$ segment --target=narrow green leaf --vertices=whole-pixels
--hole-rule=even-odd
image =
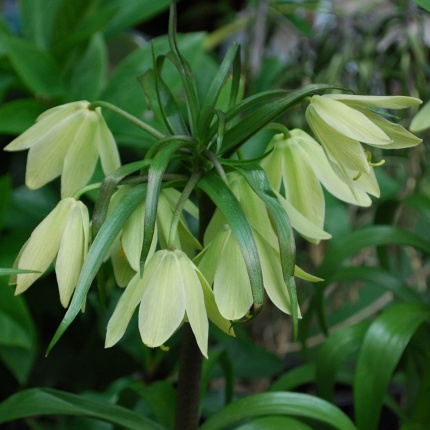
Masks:
[[[87,255],[82,268],[71,303],[47,350],[46,354],[48,354],[52,348],[75,318],[79,312],[85,300],[88,291],[102,263],[104,258],[125,222],[143,199],[146,193],[147,184],[139,184],[130,190],[123,198],[103,224],[98,233]]]
[[[47,97],[53,97],[62,95],[63,91],[63,84],[58,66],[53,58],[50,54],[23,40],[18,38],[9,36],[2,39],[10,61],[15,71],[28,89],[36,95]]]
[[[430,317],[430,308],[418,303],[400,303],[389,308],[372,323],[365,336],[358,360],[354,383],[354,393],[355,411],[358,430],[377,430],[382,406],[389,382],[398,363],[410,339],[421,324]]]
[[[222,430],[245,419],[277,415],[281,415],[308,418],[319,421],[339,430],[356,430],[356,428],[350,419],[339,409],[335,406],[314,396],[300,393],[286,393],[279,392],[275,393],[264,393],[247,396],[228,405],[208,419],[200,428],[200,430]]]
[[[152,421],[138,414],[123,407],[106,402],[47,388],[33,388],[27,390],[21,391],[11,396],[0,404],[0,423],[6,423],[17,419],[43,415],[70,415],[87,417],[108,422],[133,430],[163,430],[163,427]]]
[[[23,273],[40,273],[39,271],[31,270],[18,269],[10,268],[0,268],[0,276],[6,276]]]
[[[236,428],[236,430],[278,430],[282,429],[295,430],[313,430],[308,425],[300,421],[291,418],[279,416],[275,416],[273,417],[265,417],[254,420],[248,423],[242,425]]]
[[[231,403],[233,392],[234,377],[233,374],[233,365],[230,356],[226,350],[216,350],[211,352],[210,350],[208,359],[203,362],[202,376],[201,389],[201,398],[203,398],[208,385],[210,381],[211,376],[216,365],[218,364],[222,370],[225,380],[225,404]]]
[[[338,239],[331,244],[319,269],[318,275],[324,278],[335,272],[344,260],[354,255],[362,249],[368,247],[382,246],[391,244],[411,246],[430,254],[430,244],[419,236],[415,234],[396,227],[381,225],[374,225],[353,232]]]
[[[204,136],[207,132],[208,128],[212,122],[214,109],[221,90],[223,87],[230,72],[231,67],[236,57],[240,51],[240,45],[234,42],[229,48],[207,92],[201,108],[199,119],[198,130],[199,136]]]
[[[296,389],[302,385],[306,384],[311,383],[315,380],[315,365],[312,363],[308,363],[292,369],[288,371],[273,382],[268,391],[272,392],[279,391],[291,391]]]
[[[239,122],[226,131],[222,153],[229,153],[242,144],[264,127],[286,112],[290,108],[304,98],[316,92],[324,90],[334,89],[334,86],[323,84],[312,84],[295,91],[287,93],[283,97],[274,100],[258,108]],[[240,113],[239,104],[235,110]],[[274,94],[278,94],[276,91]],[[227,112],[227,117],[229,116]]]
[[[394,296],[403,301],[413,301],[422,302],[422,295],[412,288],[408,286],[406,282],[394,274],[377,267],[361,266],[359,267],[347,267],[339,269],[333,275],[326,279],[324,284],[320,284],[323,286],[336,282],[353,281],[357,281],[366,282],[373,285],[377,288],[381,288],[387,291],[392,292]]]
[[[346,327],[331,334],[324,342],[318,351],[316,366],[316,382],[319,396],[328,401],[333,402],[333,397],[334,387],[338,373],[342,366],[350,356],[360,348],[367,329],[370,323],[362,323]]]
[[[171,91],[161,76],[162,67],[163,65],[165,56],[159,56],[156,60],[154,57],[154,69],[149,70],[139,79],[143,87],[148,100],[149,105],[153,111],[157,119],[161,119],[165,126],[167,131],[171,134],[189,135],[189,131],[187,127],[174,97]],[[153,48],[153,56],[155,54]]]
[[[158,205],[158,201],[163,177],[165,171],[174,153],[181,147],[190,145],[190,142],[178,136],[174,136],[159,141],[159,143],[165,142],[165,145],[157,153],[152,160],[148,174],[148,184],[145,207],[144,232],[144,236],[141,257],[141,272],[143,272],[143,268],[150,249],[154,233]]]
[[[295,259],[295,247],[294,236],[289,219],[287,214],[278,200],[271,187],[265,172],[260,166],[248,166],[244,168],[235,168],[242,175],[253,190],[260,198],[266,206],[278,238],[282,270],[285,284],[288,290],[291,302],[291,310],[293,321],[294,340],[297,338],[298,328],[298,304],[296,288],[294,279]]]
[[[430,13],[430,0],[413,0],[413,1],[428,12]]]
[[[168,34],[168,38],[171,51],[168,55],[172,60],[176,67],[184,88],[186,96],[186,103],[189,117],[189,121],[191,128],[191,134],[195,136],[197,129],[198,113],[200,109],[200,105],[198,97],[197,90],[193,74],[187,61],[181,54],[178,47],[176,35],[177,23],[176,1],[170,1],[170,8],[169,23]]]
[[[251,285],[253,298],[256,310],[260,309],[263,303],[264,296],[263,281],[260,262],[256,243],[250,226],[235,196],[228,186],[224,183],[220,177],[213,172],[209,172],[198,181],[198,187],[204,191],[221,211],[228,223],[235,237],[244,259]]]
[[[122,180],[128,176],[146,167],[150,164],[150,160],[140,160],[142,161],[133,162],[120,167],[120,168],[105,177],[100,188],[99,194],[94,207],[92,218],[92,235],[93,241],[105,220],[110,200],[117,187]]]

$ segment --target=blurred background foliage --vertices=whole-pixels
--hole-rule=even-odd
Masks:
[[[430,203],[429,130],[421,132],[424,144],[404,152],[384,153],[385,166],[376,170],[382,196],[369,208],[350,207],[326,194],[326,229],[334,236],[330,242],[312,245],[297,237],[298,265],[326,280],[319,284],[297,284],[303,317],[300,327],[300,342],[292,343],[290,320],[268,303],[259,318],[236,328],[237,339],[230,339],[211,326],[212,349],[203,371],[202,416],[207,419],[233,399],[264,392],[304,393],[331,402],[350,416],[359,429],[426,429],[430,420],[430,297],[428,285],[430,270]],[[277,88],[295,89],[306,84],[319,82],[339,85],[360,94],[409,95],[430,100],[430,7],[428,1],[396,0],[282,0],[214,1],[181,0],[178,5],[179,46],[195,73],[199,93],[203,97],[229,44],[236,40],[242,44],[244,94]],[[2,1],[0,23],[0,142],[3,147],[32,124],[38,115],[50,107],[80,99],[109,101],[156,126],[138,79],[152,64],[150,40],[159,54],[167,51],[167,0],[32,0]],[[58,302],[53,272],[41,279],[24,296],[14,297],[6,276],[0,276],[0,401],[34,387],[62,390],[90,399],[116,403],[156,420],[166,428],[172,428],[180,332],[171,340],[169,353],[144,347],[134,323],[118,346],[107,350],[103,348],[106,323],[119,296],[109,269],[105,278],[111,295],[105,312],[95,290],[89,295],[86,312],[79,317],[47,358],[43,354],[64,313]],[[58,181],[33,192],[24,187],[25,153],[2,153],[0,160],[0,268],[11,267],[17,253],[34,228],[55,205],[59,195]],[[137,159],[153,140],[121,119],[106,113],[107,120],[117,140],[123,162]],[[4,428],[57,429],[110,429],[114,425],[79,417],[69,417],[64,410],[61,416],[32,418],[6,424]],[[240,403],[222,426],[206,428],[285,428],[286,421],[263,420],[264,413],[241,425]],[[265,131],[252,138],[244,147],[245,155],[261,155],[274,132]],[[331,425],[316,416],[293,414],[296,428],[329,429]],[[298,107],[279,120],[289,127],[305,128],[303,107]],[[180,98],[182,89],[172,67],[165,66],[164,79]],[[411,110],[396,120],[407,127],[416,111]],[[0,423],[8,405],[0,405]],[[103,177],[99,168],[94,179]]]

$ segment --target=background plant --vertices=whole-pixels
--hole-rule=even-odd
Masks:
[[[330,388],[335,380],[347,387],[353,382],[355,392],[356,422],[360,429],[375,426],[384,393],[376,393],[377,401],[371,403],[374,412],[369,414],[363,399],[369,398],[362,370],[371,381],[373,377],[366,362],[376,356],[381,337],[377,331],[382,325],[389,334],[393,327],[393,320],[400,323],[392,333],[392,339],[402,337],[403,342],[393,347],[387,338],[388,355],[394,360],[391,369],[386,365],[386,375],[380,375],[380,367],[373,373],[387,379],[395,372],[394,387],[401,387],[400,409],[393,399],[388,398],[387,405],[406,422],[411,421],[416,425],[426,423],[425,408],[426,366],[428,353],[425,347],[428,327],[420,324],[427,316],[425,307],[410,302],[428,303],[426,260],[428,250],[425,240],[426,234],[428,198],[424,149],[417,148],[416,156],[411,156],[408,165],[397,155],[387,161],[389,175],[378,172],[384,198],[373,206],[373,211],[358,211],[333,200],[328,205],[327,228],[334,237],[325,256],[318,248],[310,247],[299,241],[299,262],[304,261],[304,267],[309,268],[323,260],[317,273],[326,279],[323,288],[305,287],[301,289],[302,301],[308,300],[310,305],[300,330],[306,348],[300,353],[289,353],[286,364],[280,358],[291,345],[286,346],[285,339],[276,340],[277,333],[290,332],[290,327],[272,311],[265,316],[273,324],[252,323],[251,329],[237,328],[238,341],[231,341],[218,332],[212,333],[217,346],[204,369],[205,381],[210,381],[213,370],[226,378],[225,395],[213,381],[203,403],[203,417],[210,417],[224,401],[228,402],[240,387],[232,388],[233,375],[243,380],[247,391],[261,391],[254,381],[258,378],[267,378],[261,383],[267,387],[269,378],[280,377],[273,385],[273,390],[291,390],[306,383],[305,389],[312,393],[315,377],[321,398],[331,400]],[[113,401],[155,418],[167,427],[172,425],[172,418],[167,416],[165,408],[173,408],[174,390],[165,377],[173,374],[175,363],[173,358],[159,351],[151,351],[125,341],[120,350],[104,352],[99,360],[93,358],[102,353],[102,340],[106,320],[95,294],[88,299],[92,305],[83,316],[73,324],[57,346],[49,357],[45,360],[37,351],[36,326],[42,351],[49,342],[55,328],[62,317],[61,310],[54,304],[49,291],[29,291],[24,300],[20,297],[12,299],[10,290],[5,286],[4,312],[6,327],[13,328],[15,332],[5,331],[2,352],[2,359],[7,368],[3,367],[5,398],[17,390],[17,381],[30,387],[45,386],[75,392],[87,397]],[[2,38],[5,48],[3,58],[4,96],[9,102],[2,105],[2,133],[18,134],[30,125],[38,114],[48,106],[52,106],[84,97],[92,100],[101,99],[109,101],[155,125],[147,115],[147,106],[143,98],[135,97],[141,92],[138,82],[129,78],[141,75],[153,65],[149,45],[136,49],[115,68],[108,81],[102,84],[103,68],[104,42],[117,31],[108,32],[106,26],[89,40],[77,35],[71,49],[49,49],[50,60],[32,47],[33,55],[38,55],[30,64],[41,64],[40,74],[35,70],[28,76],[24,76],[29,67],[23,61],[29,58],[28,46],[13,37]],[[216,416],[205,425],[210,428],[222,428],[230,423],[223,416],[229,415],[233,423],[245,418],[251,407],[255,410],[254,423],[243,424],[279,428],[298,416],[303,429],[309,423],[314,429],[318,424],[313,420],[325,410],[328,424],[342,426],[342,421],[336,422],[336,412],[314,397],[314,407],[310,410],[303,407],[311,400],[299,394],[287,393],[285,397],[268,394],[250,398],[250,404],[233,403],[237,409],[228,409]],[[6,214],[2,241],[7,247],[2,246],[2,267],[10,267],[17,252],[31,231],[55,204],[58,185],[50,186],[46,189],[30,193],[23,187],[12,190],[10,176],[4,176],[2,183],[2,195]],[[410,49],[403,50],[412,62],[411,71],[416,67],[417,73],[411,73],[409,78],[388,75],[393,69],[388,61],[385,80],[369,79],[365,72],[358,81],[348,73],[350,64],[347,53],[340,63],[338,76],[324,69],[326,63],[324,55],[335,63],[335,58],[314,41],[322,68],[321,77],[354,89],[354,82],[361,82],[358,92],[398,93],[418,95],[426,101],[425,87],[422,83],[428,67],[422,59],[429,55],[424,42],[418,37],[422,52],[421,59],[410,55]],[[304,61],[301,66],[312,73],[296,73],[300,69],[271,58],[261,65],[261,70],[245,88],[249,95],[259,90],[277,87],[280,78],[284,87],[297,87],[307,82],[299,79],[304,76],[313,81],[316,67],[309,67],[309,60]],[[98,416],[97,404],[86,400],[83,405],[78,398],[66,394],[42,390],[22,391],[22,395],[37,400],[32,414],[42,413],[36,407],[42,400],[42,412],[83,415],[107,419],[103,411]],[[206,71],[196,74],[197,86],[206,87],[215,74],[217,60],[204,51],[202,43],[211,39],[202,34],[189,34],[179,40],[181,50],[195,70]],[[135,153],[142,154],[140,145],[145,134],[136,128],[131,128],[123,119],[112,116],[106,118],[120,145],[122,154],[133,159]],[[328,372],[327,355],[334,354],[345,345],[337,357],[345,356],[345,349],[354,353],[360,346],[366,332],[358,360],[355,383],[349,366],[344,373]],[[337,333],[338,338],[329,337],[320,348],[310,348],[322,341],[318,327],[311,322],[311,315],[318,313],[325,328],[347,327]],[[369,318],[392,301],[383,288],[390,290],[397,302],[409,302],[387,309],[370,327],[349,325],[364,317]],[[257,156],[263,152],[272,132],[264,132],[257,135],[244,149],[245,153]],[[85,58],[93,64],[79,66],[96,74],[87,80],[85,95],[83,82],[73,84],[72,80],[82,80],[86,75],[78,72],[78,64]],[[66,417],[43,421],[41,425],[60,422],[93,426],[84,420]],[[396,61],[397,55],[377,55],[371,50],[366,64],[376,64],[372,59]],[[14,182],[19,182],[19,164],[22,160],[18,154],[10,162]],[[165,69],[163,77],[173,90],[180,91],[171,69]],[[166,38],[155,40],[155,50],[159,55],[168,50]],[[255,346],[249,339],[249,333],[268,348],[279,352],[279,356]],[[40,40],[49,40],[48,36],[39,36],[38,42],[27,35],[27,39],[36,46],[52,47],[51,43],[39,45]],[[36,323],[32,324],[25,302],[30,303]],[[306,364],[279,376],[286,370],[303,360]],[[358,268],[340,265],[347,257]],[[36,19],[31,8],[27,5],[27,19]],[[81,337],[82,330],[89,334],[83,349]],[[101,315],[99,326],[95,328],[92,321],[97,314]],[[145,384],[136,381],[132,371],[139,373]],[[55,399],[69,402],[56,409]],[[296,16],[294,9],[290,8],[285,19]],[[55,76],[62,76],[66,82],[57,85]],[[298,405],[297,409],[283,409],[280,405]],[[280,3],[268,5],[277,8],[292,6]],[[417,333],[401,356],[406,344],[417,329]],[[113,410],[113,415],[121,417],[124,411]],[[298,122],[301,115],[292,115],[290,120]],[[322,289],[330,293],[323,302]],[[375,330],[378,341],[372,343],[372,334]],[[398,83],[410,83],[399,91]],[[9,410],[11,403],[5,403],[2,411]],[[51,411],[47,410],[45,401],[54,406]],[[26,4],[22,1],[21,10],[24,17]],[[315,30],[310,28],[307,44]],[[272,417],[286,413],[290,418]],[[411,2],[406,6],[418,13]],[[367,226],[364,231],[357,231],[356,227]],[[45,278],[47,283],[53,283],[53,277]],[[369,82],[376,82],[372,87],[365,89]],[[267,409],[257,409],[259,405],[268,405]],[[176,345],[174,340],[168,345],[173,349]],[[58,370],[52,373],[54,360]],[[75,360],[77,348],[80,352],[79,359]],[[284,77],[281,73],[285,68],[289,71]],[[324,309],[328,310],[327,322],[324,316]],[[394,395],[399,402],[398,392],[394,389]],[[312,50],[306,50],[305,54],[312,56]],[[351,19],[360,19],[360,15],[353,15]],[[376,35],[367,35],[369,42]],[[374,252],[368,251],[369,247],[376,247]],[[49,34],[48,25],[42,28]],[[21,59],[13,58],[21,52]],[[350,220],[340,224],[339,219]],[[16,400],[22,406],[22,397]],[[361,288],[357,297],[357,284]],[[413,322],[407,319],[414,314]],[[421,17],[429,16],[420,11]],[[12,139],[5,137],[5,144]],[[78,54],[88,52],[87,57]],[[375,66],[377,72],[384,69]],[[328,38],[318,37],[322,42]],[[348,49],[357,48],[357,43]],[[145,370],[142,375],[142,360]],[[254,4],[247,6],[251,11]]]

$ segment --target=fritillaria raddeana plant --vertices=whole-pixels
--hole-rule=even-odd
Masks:
[[[385,97],[332,94],[335,88],[320,83],[293,90],[271,90],[240,99],[240,48],[236,43],[231,46],[204,97],[198,94],[192,71],[178,49],[175,32],[175,10],[172,4],[169,34],[171,52],[166,57],[154,55],[153,67],[141,77],[141,83],[160,125],[158,130],[107,102],[77,101],[45,111],[30,129],[6,146],[7,151],[28,150],[26,185],[34,190],[61,175],[61,201],[33,232],[16,259],[15,268],[38,271],[11,276],[18,295],[30,287],[54,261],[61,303],[68,310],[49,348],[55,344],[82,308],[88,291],[102,264],[111,257],[118,285],[125,288],[107,325],[106,348],[120,341],[137,307],[140,335],[145,346],[166,348],[170,338],[182,325],[186,326],[179,378],[177,412],[183,429],[198,416],[198,405],[190,413],[189,404],[198,404],[199,357],[208,355],[208,319],[234,337],[234,322],[254,318],[262,307],[265,293],[280,310],[291,315],[295,337],[300,316],[294,276],[314,282],[319,280],[295,265],[295,246],[293,229],[306,239],[315,243],[331,237],[324,229],[325,205],[323,187],[338,199],[360,206],[370,206],[370,195],[379,197],[379,188],[374,174],[371,147],[394,149],[416,146],[421,141],[399,125],[391,122],[384,115],[387,109],[402,109],[419,104],[420,100],[404,96]],[[121,164],[114,138],[103,117],[103,110],[112,110],[156,139],[143,159],[127,164]],[[239,149],[256,133],[267,127],[280,130],[268,144],[265,154],[257,159],[243,160]],[[306,104],[306,118],[314,137],[300,129],[288,130],[284,125],[272,123],[299,103]],[[182,83],[185,107],[178,103],[161,76],[165,58],[173,62]],[[87,191],[99,189],[90,223],[89,210],[80,199]],[[106,176],[102,183],[89,184],[98,159]],[[184,215],[199,221],[198,233],[192,233]]]

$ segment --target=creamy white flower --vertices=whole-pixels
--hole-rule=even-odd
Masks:
[[[66,308],[74,291],[88,248],[89,240],[89,215],[86,206],[81,202],[72,198],[64,198],[36,228],[21,250],[13,266],[17,268],[30,268],[41,273],[19,274],[13,277],[10,282],[17,285],[15,294],[20,294],[29,288],[49,267],[56,257],[55,268],[61,303]]]
[[[56,107],[48,110],[38,117],[35,124],[4,148],[8,151],[17,151],[29,149],[26,173],[26,185],[31,189],[37,189],[61,175],[61,194],[63,198],[72,196],[75,192],[87,184],[93,174],[99,156],[104,174],[109,174],[120,166],[119,154],[113,137],[102,115],[100,108],[90,109],[90,103],[86,101],[79,101]]]
[[[311,128],[323,146],[329,160],[350,171],[355,172],[354,177],[360,172],[370,172],[370,167],[368,158],[362,147],[360,142],[380,148],[389,149],[399,149],[418,145],[422,141],[401,126],[388,121],[371,110],[376,108],[389,109],[401,109],[420,104],[421,100],[412,97],[396,96],[360,96],[340,94],[318,96],[316,95],[311,97],[309,106],[306,111],[306,118]]]
[[[310,224],[312,224],[320,229],[324,227],[325,209],[325,200],[322,185],[334,196],[343,201],[361,206],[369,206],[372,202],[367,193],[379,196],[379,189],[371,169],[369,173],[363,173],[359,181],[352,181],[356,173],[350,175],[350,182],[346,183],[344,178],[340,178],[327,158],[322,147],[310,135],[299,129],[292,129],[286,138],[283,133],[274,136],[267,147],[273,151],[260,163],[266,172],[270,182],[275,191],[279,192],[282,188],[285,193],[285,200],[278,193],[278,197],[288,214],[293,227],[303,236],[313,241],[330,238],[326,232],[325,237]]]
[[[120,340],[124,333],[135,309],[140,303],[139,316],[139,329],[143,343],[150,347],[157,347],[163,345],[186,319],[189,322],[203,356],[207,357],[208,329],[208,317],[223,330],[227,333],[233,334],[230,322],[221,316],[215,304],[212,292],[206,280],[199,270],[183,251],[177,250],[162,250],[155,253],[146,266],[142,278],[137,274],[132,279],[121,297],[108,324],[105,347],[110,347]]]

